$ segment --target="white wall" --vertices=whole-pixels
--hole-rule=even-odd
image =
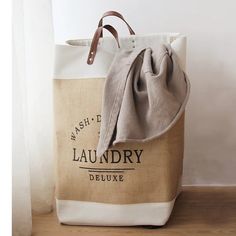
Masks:
[[[236,0],[178,0],[174,1],[158,0],[105,0],[101,1],[87,0],[53,0],[53,7],[55,38],[56,42],[63,42],[70,38],[87,38],[92,36],[99,18],[104,11],[111,10],[120,11],[138,34],[147,34],[166,31],[185,33],[188,37],[187,58],[187,70],[192,86],[191,97],[187,108],[186,127],[186,146],[184,170],[184,184],[221,184],[225,185],[236,184],[236,61]],[[124,26],[113,19],[107,19],[121,30],[121,34],[128,34]]]

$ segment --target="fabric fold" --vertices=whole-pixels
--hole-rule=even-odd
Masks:
[[[177,122],[184,110],[189,96],[190,84],[185,74],[179,65],[175,54],[169,45],[160,44],[157,48],[153,48],[137,49],[133,51],[126,51],[122,50],[117,53],[110,68],[105,84],[103,96],[102,115],[100,134],[97,150],[97,156],[100,157],[108,148],[117,143],[126,142],[145,142],[161,136],[166,132]]]

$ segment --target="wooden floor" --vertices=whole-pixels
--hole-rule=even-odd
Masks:
[[[139,236],[153,235],[164,236],[173,236],[171,235],[191,236],[198,235],[205,236],[203,235],[236,236],[236,187],[186,187],[177,200],[171,217],[167,224],[165,226],[152,229],[147,229],[140,227],[99,227],[77,226],[70,226],[60,225],[57,220],[55,213],[33,217],[33,236],[112,236],[128,235]]]

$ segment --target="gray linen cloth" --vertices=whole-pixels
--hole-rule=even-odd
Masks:
[[[137,49],[133,51],[120,50],[116,55],[109,70],[104,89],[102,111],[102,116],[99,141],[97,148],[97,156],[100,157],[108,148],[117,143],[130,142],[145,142],[151,140],[160,136],[169,130],[177,121],[183,113],[189,96],[190,84],[188,79],[178,63],[177,57],[169,45],[162,44],[155,48]]]

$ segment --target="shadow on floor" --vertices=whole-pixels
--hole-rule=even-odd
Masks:
[[[226,191],[222,191],[222,188],[216,188],[218,187],[209,189],[210,188],[201,188],[201,191],[196,190],[193,188],[184,190],[180,195],[176,201],[172,214],[166,226],[168,227],[172,227],[188,225],[191,221],[191,225],[196,224],[206,225],[219,227],[234,223],[236,222],[236,193],[235,188],[227,188]]]

